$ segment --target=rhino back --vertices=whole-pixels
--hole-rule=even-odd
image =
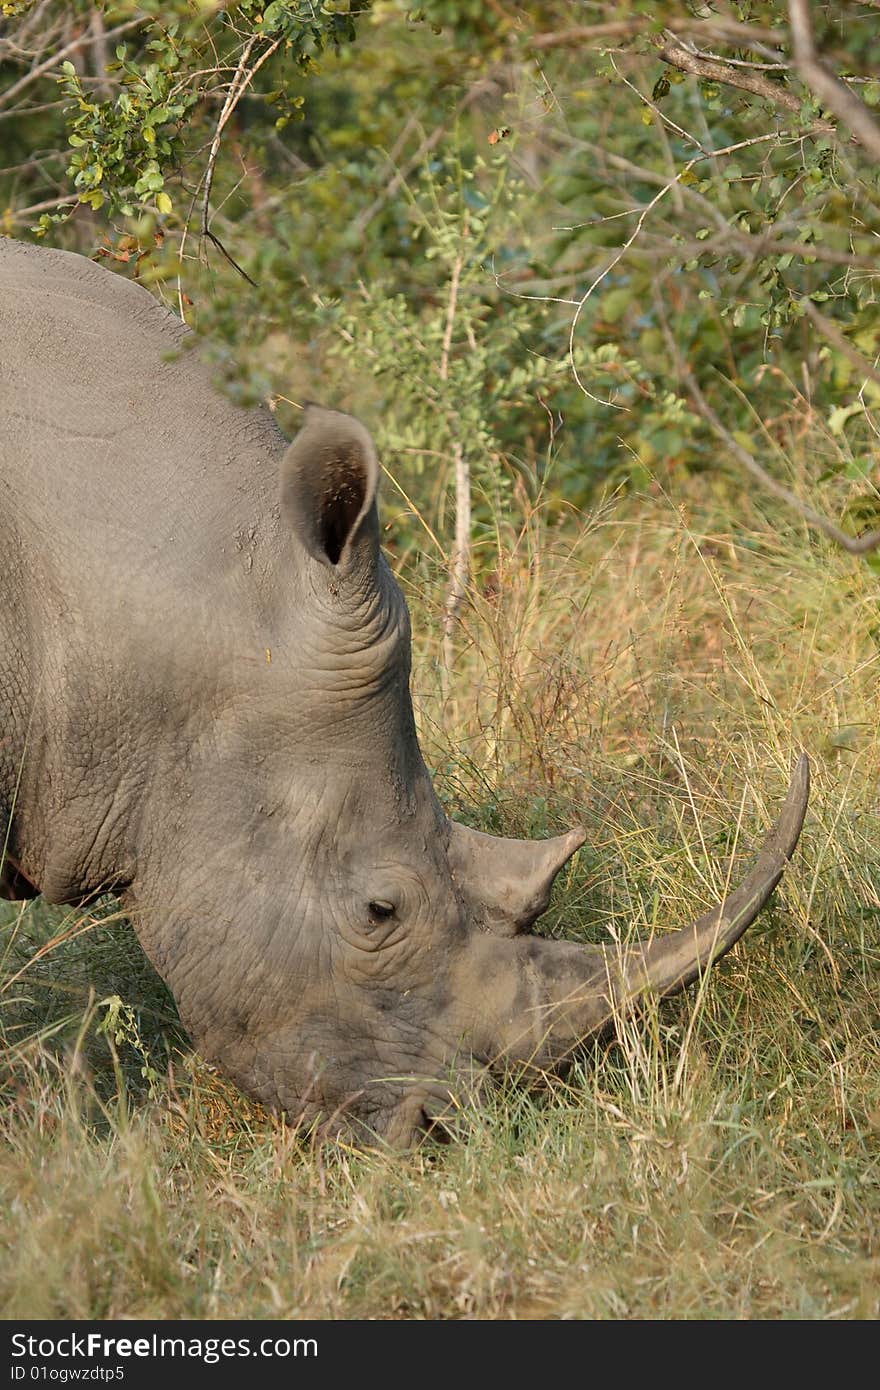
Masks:
[[[166,568],[180,560],[189,579],[204,565],[216,573],[228,548],[233,569],[239,543],[254,551],[276,526],[279,461],[287,444],[268,411],[238,408],[215,389],[210,370],[192,349],[196,337],[143,288],[79,256],[0,238],[0,473],[18,504],[18,515],[29,517],[45,539],[55,534],[101,556],[110,538],[127,552],[161,553]]]

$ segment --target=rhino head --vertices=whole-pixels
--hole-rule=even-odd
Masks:
[[[489,836],[449,821],[435,794],[418,746],[409,691],[410,631],[405,601],[379,546],[377,455],[366,429],[352,417],[313,407],[281,465],[281,544],[273,593],[248,638],[237,623],[231,645],[215,661],[213,698],[191,712],[180,775],[161,779],[151,795],[149,836],[128,896],[146,949],[173,990],[185,1023],[201,1049],[265,1102],[295,1114],[408,1147],[444,1113],[460,1069],[483,1075],[516,1064],[540,1071],[562,1067],[574,1048],[627,1013],[646,990],[660,995],[678,992],[732,946],[768,899],[796,843],[806,807],[809,770],[802,758],[782,813],[746,882],[725,904],[682,930],[621,951],[541,939],[529,930],[548,906],[554,877],[585,840],[581,829],[538,843]]]

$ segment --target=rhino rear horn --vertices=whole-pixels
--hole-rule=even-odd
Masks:
[[[495,935],[511,936],[527,931],[548,907],[554,880],[563,866],[585,842],[586,834],[581,826],[559,836],[542,842],[496,837],[451,821],[448,857],[454,880],[471,907]]]
[[[378,551],[378,527],[377,500],[379,466],[374,445],[366,428],[354,416],[312,405],[306,408],[305,423],[286,453],[282,465],[282,509],[307,552],[322,565],[346,569],[356,555],[374,559]]]

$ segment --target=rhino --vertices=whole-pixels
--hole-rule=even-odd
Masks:
[[[139,285],[78,255],[0,237],[0,890],[5,897],[81,905],[108,891],[119,897],[198,1050],[261,1102],[332,1134],[404,1149],[440,1129],[464,1077],[481,1085],[512,1071],[534,1079],[564,1070],[577,1049],[633,1012],[642,998],[680,992],[732,947],[769,899],[798,840],[808,801],[809,763],[801,756],[779,817],[741,887],[691,924],[641,942],[595,946],[542,938],[531,930],[549,904],[554,877],[586,840],[582,827],[539,842],[492,836],[453,821],[442,808],[419,748],[409,688],[411,645],[408,607],[380,546],[378,454],[364,424],[337,410],[311,405],[292,444],[265,408],[244,409],[218,391],[188,329]]]

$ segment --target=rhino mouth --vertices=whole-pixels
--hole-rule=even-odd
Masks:
[[[454,1143],[455,1137],[452,1111],[448,1109],[438,1109],[435,1114],[430,1106],[422,1106],[416,1136],[417,1142],[446,1146]]]

